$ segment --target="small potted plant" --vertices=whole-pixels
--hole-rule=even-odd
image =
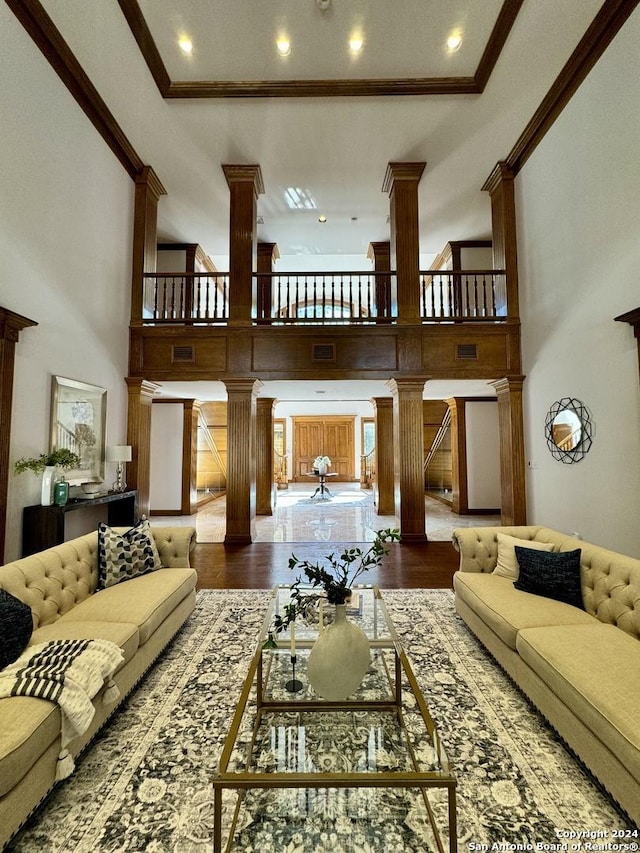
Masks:
[[[15,473],[18,474],[30,469],[36,474],[40,474],[44,471],[46,467],[57,467],[66,470],[80,467],[81,462],[80,457],[75,453],[65,448],[51,450],[49,454],[41,454],[37,457],[29,458],[22,458],[16,461],[15,466]]]
[[[51,450],[48,454],[41,454],[37,457],[27,458],[21,458],[15,462],[14,470],[16,474],[29,470],[38,475],[42,474],[41,499],[41,505],[46,506],[51,505],[54,481],[53,476],[56,468],[67,470],[80,467],[81,461],[79,455],[65,447]]]

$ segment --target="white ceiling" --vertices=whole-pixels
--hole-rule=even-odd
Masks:
[[[152,166],[167,190],[159,206],[160,239],[199,243],[212,257],[228,255],[229,193],[221,167],[223,163],[260,164],[266,188],[258,203],[260,241],[277,242],[281,256],[296,255],[303,270],[309,255],[361,255],[364,270],[369,242],[389,240],[389,199],[380,191],[388,161],[427,161],[420,187],[420,245],[427,264],[449,241],[488,238],[491,232],[489,196],[480,189],[497,162],[507,156],[600,7],[601,0],[525,0],[483,94],[355,97],[232,99],[162,99],[116,0],[43,0],[46,9],[143,161]],[[405,75],[454,77],[473,74],[495,21],[500,0],[334,0],[326,13],[312,0],[139,0],[141,8],[163,62],[173,80],[354,78]],[[289,209],[284,198],[289,187],[304,189],[315,201],[315,210]],[[356,61],[345,44],[355,25],[361,29],[365,47]],[[291,55],[284,61],[275,53],[275,37],[284,29],[291,35]],[[453,29],[463,36],[462,48],[450,56],[443,43]],[[194,40],[193,57],[182,56],[176,41],[185,32]],[[328,217],[325,225],[318,222],[320,212]]]
[[[389,161],[426,161],[419,191],[420,252],[423,270],[449,241],[484,239],[491,237],[490,198],[480,189],[498,161],[505,160],[600,8],[602,0],[524,0],[482,94],[253,98],[162,98],[117,0],[43,0],[43,5],[142,161],[152,167],[167,191],[158,204],[159,239],[200,244],[222,270],[228,262],[229,192],[221,164],[260,164],[266,192],[258,199],[258,240],[277,243],[283,269],[340,268],[341,257],[350,269],[370,269],[366,256],[370,242],[389,240],[389,198],[380,190]],[[171,81],[320,80],[401,77],[467,77],[475,73],[503,0],[332,0],[326,12],[313,0],[139,0],[140,10]],[[325,383],[326,400],[339,393],[341,399],[359,399],[389,394],[383,383]],[[318,383],[266,383],[260,393],[280,399],[317,399]],[[170,384],[176,394],[213,400],[225,391],[219,383],[191,384],[186,392]],[[466,395],[461,385],[428,383],[424,396]],[[289,188],[301,189],[316,207],[297,209],[286,204]],[[284,60],[275,53],[275,39],[285,32],[291,40],[291,55]],[[346,44],[354,29],[360,29],[365,46],[355,59]],[[462,47],[452,55],[445,50],[446,37],[455,30],[463,37]],[[190,59],[181,53],[176,42],[184,33],[192,39],[195,49]],[[468,395],[487,394],[486,384],[471,383]]]

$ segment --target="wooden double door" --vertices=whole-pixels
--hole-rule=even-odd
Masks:
[[[355,417],[335,417],[301,416],[292,418],[293,422],[293,478],[295,482],[308,481],[306,473],[312,470],[314,459],[320,455],[328,456],[332,463],[328,472],[339,475],[333,479],[337,481],[353,481],[355,477],[354,449],[355,445]]]

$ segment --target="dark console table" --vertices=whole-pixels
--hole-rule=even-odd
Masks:
[[[23,515],[22,555],[27,556],[58,544],[65,542],[65,521],[67,513],[85,510],[102,505],[106,505],[107,513],[107,521],[110,526],[132,526],[137,520],[137,489],[123,492],[110,492],[99,497],[83,499],[70,499],[65,506],[52,505],[48,506],[39,505],[24,507]]]

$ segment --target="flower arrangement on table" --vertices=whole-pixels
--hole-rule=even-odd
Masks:
[[[321,472],[326,471],[327,467],[331,467],[331,460],[328,456],[324,455],[320,455],[315,458],[313,463],[312,468],[314,472]]]
[[[326,568],[317,563],[298,559],[293,553],[289,560],[288,566],[290,570],[301,569],[304,579],[300,575],[291,586],[290,602],[285,607],[283,613],[275,616],[273,630],[269,632],[264,648],[277,648],[275,636],[290,627],[298,615],[308,618],[320,599],[326,599],[328,604],[339,605],[346,603],[350,599],[355,581],[364,573],[379,566],[390,550],[386,543],[400,540],[400,534],[398,529],[387,528],[376,531],[375,537],[370,547],[365,550],[358,547],[345,549],[338,558],[332,553],[324,557],[330,568]],[[301,588],[302,584],[316,589],[321,588],[324,593],[313,593]]]

